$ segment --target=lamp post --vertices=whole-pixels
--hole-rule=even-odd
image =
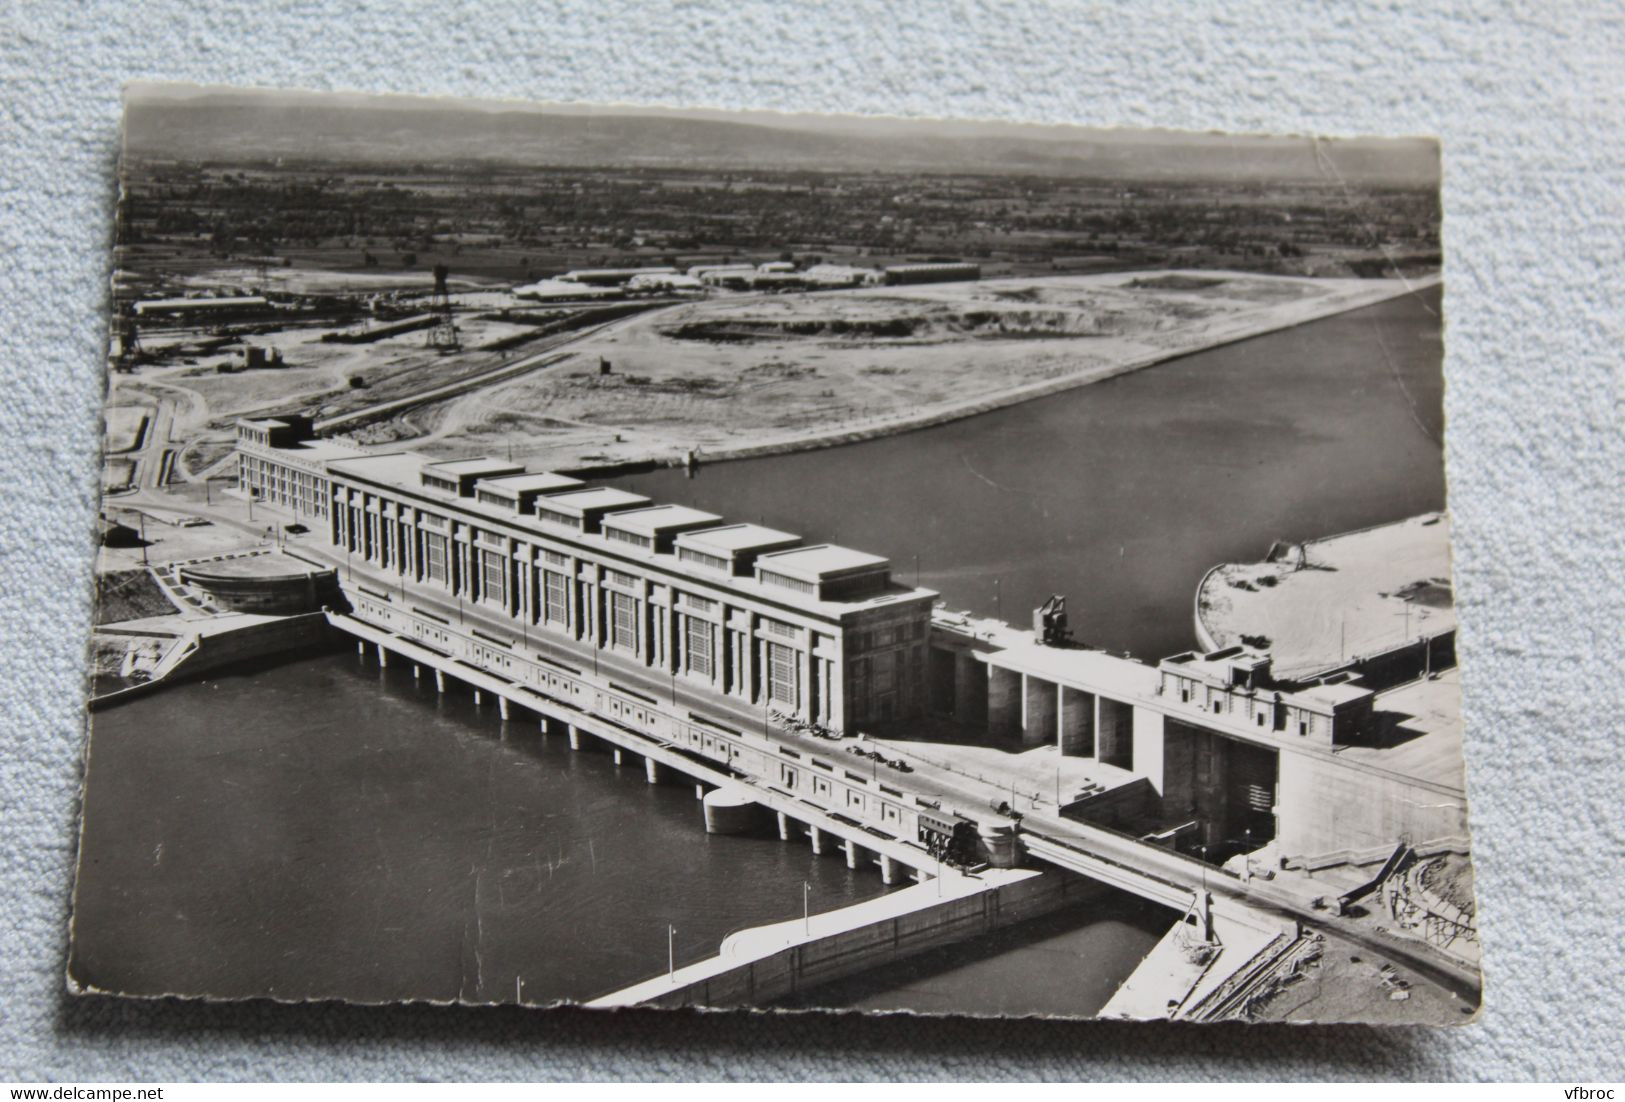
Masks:
[[[675,926],[668,923],[668,975],[670,979],[674,980],[675,972],[675,952],[674,948],[675,930]]]

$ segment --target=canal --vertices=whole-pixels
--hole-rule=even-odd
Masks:
[[[1443,508],[1441,289],[1435,289],[1164,363],[1149,369],[946,425],[833,449],[702,466],[692,479],[676,468],[616,479],[615,484],[647,495],[889,556],[901,581],[918,582],[941,592],[947,605],[1023,624],[1050,593],[1065,593],[1078,639],[1152,660],[1193,647],[1192,604],[1201,576],[1216,562],[1259,559],[1276,538],[1305,540]]]

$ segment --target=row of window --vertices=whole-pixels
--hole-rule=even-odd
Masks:
[[[802,692],[799,651],[791,645],[768,641],[764,645],[764,679],[767,698],[772,704],[797,709]],[[712,681],[718,673],[718,628],[709,620],[684,615],[685,672]],[[608,645],[636,654],[639,644],[641,603],[634,595],[605,589]],[[507,551],[475,545],[472,564],[482,596],[507,608],[510,602],[512,581]],[[543,568],[540,573],[543,621],[562,626],[570,624],[572,578],[565,572]],[[449,585],[452,579],[451,542],[445,534],[421,531],[424,577],[438,584]],[[352,538],[359,536],[364,550],[370,550],[378,536],[373,527],[380,519],[354,508]],[[711,615],[720,606],[717,600],[681,593],[680,604],[690,610]],[[765,617],[761,620],[766,631],[781,638],[796,639],[802,632],[795,625]],[[606,582],[635,589],[642,583],[638,577],[605,567]],[[568,566],[568,556],[544,550],[544,559],[549,565]]]
[[[728,571],[731,565],[728,559],[680,546],[677,551],[679,560],[694,563],[721,571]]]
[[[652,541],[647,537],[618,529],[607,527],[603,529],[605,537],[612,541],[623,543],[646,550],[652,548]]]

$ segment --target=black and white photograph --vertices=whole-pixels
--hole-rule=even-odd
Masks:
[[[74,993],[211,1000],[842,1011],[976,1017],[1463,1025],[1482,1002],[1445,469],[1440,145],[1428,136],[1320,137],[520,102],[139,83],[127,87],[116,200],[85,776],[66,974]]]

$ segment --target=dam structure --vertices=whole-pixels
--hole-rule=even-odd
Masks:
[[[1465,798],[1450,779],[1417,767],[1417,752],[1388,756],[1381,718],[1415,683],[1367,686],[1355,669],[1300,682],[1274,679],[1268,653],[1244,646],[1145,663],[1038,631],[941,609],[936,592],[899,583],[885,558],[546,472],[491,458],[451,460],[317,439],[307,419],[289,417],[239,422],[239,495],[291,521],[285,551],[335,573],[344,603],[327,606],[327,620],[378,656],[493,700],[505,720],[521,710],[577,748],[606,747],[619,763],[641,763],[650,783],[684,781],[706,798],[707,829],[776,825],[780,837],[842,852],[849,865],[878,864],[886,883],[949,878],[955,893],[1007,890],[1005,870],[1039,869],[1110,885],[1171,908],[1200,938],[1236,946],[1234,957],[1192,989],[1268,963],[1308,925],[1337,924],[1337,891],[1307,875],[1319,867],[1381,863],[1396,846],[1465,848]],[[1412,963],[1465,988],[1476,976],[1418,950]],[[1409,733],[1430,746],[1459,739],[1459,723]],[[674,988],[637,997],[676,1003],[700,997]],[[975,868],[995,874],[982,887],[961,882]],[[1170,1001],[1196,1010],[1190,991]]]

